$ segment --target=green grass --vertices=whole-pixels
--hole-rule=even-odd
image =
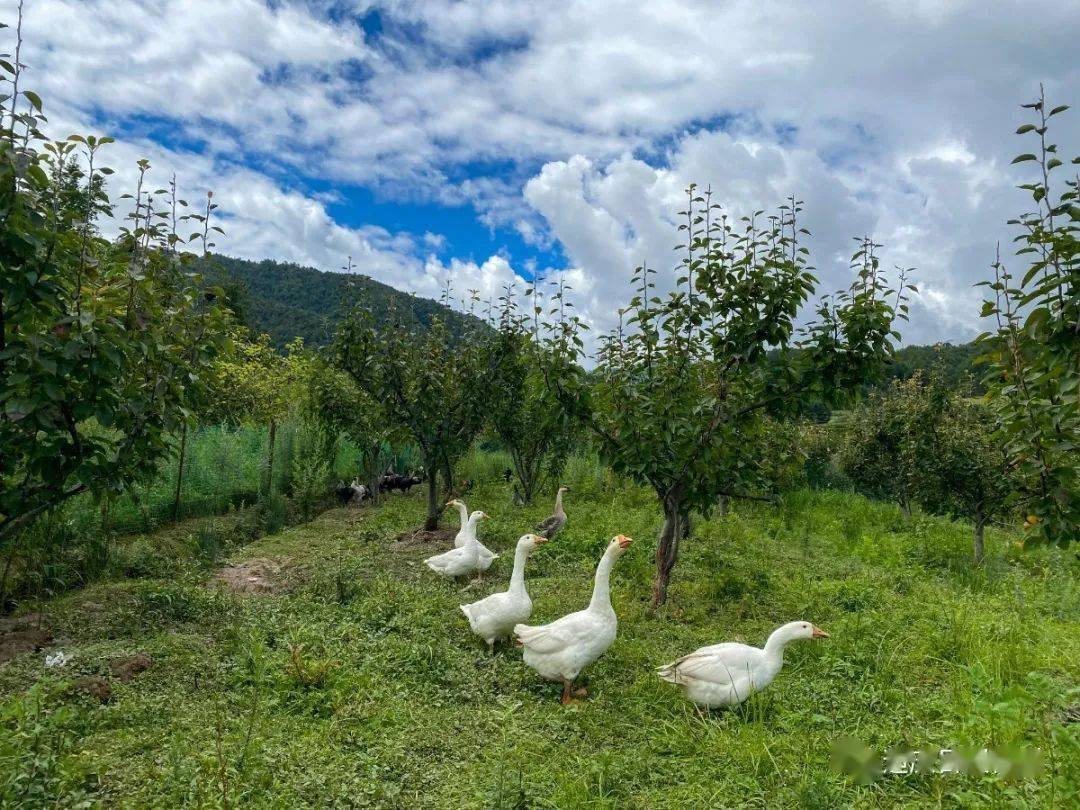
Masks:
[[[181,492],[181,518],[202,517],[223,514],[231,509],[254,504],[265,481],[268,445],[268,427],[264,425],[202,426],[189,434]],[[135,487],[134,493],[120,496],[110,505],[106,529],[117,534],[134,533],[154,528],[172,520],[176,483],[179,469],[178,458],[176,454],[163,462],[153,479]],[[286,420],[278,426],[274,452],[273,487],[275,492],[290,492],[297,466],[313,456],[313,436],[301,420]],[[350,480],[359,473],[360,456],[358,448],[344,436],[336,445],[336,454],[328,472],[330,480]],[[66,510],[69,517],[80,524],[100,529],[101,520],[100,507],[91,497],[79,497]],[[420,467],[420,459],[414,447],[406,445],[386,455],[400,473]]]
[[[253,504],[258,498],[261,484],[264,480],[268,445],[268,427],[256,425],[246,425],[238,427],[218,426],[201,427],[189,434],[181,493],[181,518],[188,518],[221,514],[232,508]],[[106,530],[121,534],[143,531],[171,521],[179,464],[175,455],[163,463],[155,478],[135,488],[133,495],[123,495],[110,505]],[[279,492],[288,490],[296,456],[306,452],[303,426],[294,422],[285,422],[278,428],[274,464],[274,489]],[[350,478],[357,473],[357,449],[344,440],[340,443],[331,474],[337,478]],[[82,525],[100,525],[100,507],[90,497],[78,498],[67,511],[70,518]]]
[[[208,426],[192,431],[188,438],[180,500],[180,520],[236,514],[259,504],[266,510],[264,524],[294,522],[308,513],[315,502],[327,496],[332,482],[351,479],[359,473],[359,450],[344,436],[337,442],[333,462],[328,468],[318,467],[318,454],[314,451],[315,435],[301,420],[288,420],[279,425],[275,449],[273,499],[260,498],[260,489],[265,482],[269,430],[264,426]],[[176,455],[163,461],[155,477],[106,502],[82,494],[36,521],[0,558],[0,572],[7,570],[6,578],[0,573],[0,612],[18,604],[86,584],[111,569],[126,566],[127,560],[113,560],[112,550],[147,543],[144,536],[172,523],[179,464]],[[386,457],[401,471],[418,468],[420,462],[414,449],[406,445]],[[295,486],[308,474],[309,489]]]
[[[142,650],[155,658],[154,668],[128,684],[115,683],[109,705],[70,695],[59,675],[42,669],[42,654],[25,655],[0,667],[0,805],[88,802],[110,806],[622,807],[873,807],[1076,806],[1080,788],[1080,726],[1067,723],[1066,708],[1080,702],[1080,568],[1074,551],[1019,552],[1014,535],[990,532],[988,564],[970,569],[968,526],[923,516],[904,524],[897,509],[840,493],[794,493],[775,509],[736,505],[728,518],[697,522],[673,578],[671,602],[655,616],[648,611],[652,548],[660,516],[647,492],[614,486],[608,475],[586,460],[566,471],[576,485],[564,534],[533,556],[526,574],[539,622],[585,606],[598,553],[617,531],[638,538],[612,578],[620,634],[609,652],[586,673],[591,697],[573,707],[558,704],[559,686],[539,680],[511,647],[489,658],[456,606],[478,595],[437,579],[421,562],[432,549],[392,547],[395,534],[420,522],[422,497],[391,496],[380,510],[336,510],[230,553],[232,559],[262,556],[285,561],[286,594],[238,598],[204,587],[209,567],[194,554],[155,577],[106,581],[60,598],[49,606],[61,648],[75,656],[62,678],[106,672],[109,658]],[[777,683],[742,707],[701,719],[675,689],[654,677],[652,668],[702,644],[739,637],[758,645],[777,624],[798,617],[831,631],[831,640],[793,646]],[[1050,765],[1039,777],[1010,783],[987,776],[896,776],[866,787],[830,767],[832,742],[845,734],[874,747],[1038,746]],[[551,507],[513,508],[507,486],[480,482],[467,503],[492,515],[483,540],[502,552]],[[506,553],[491,570],[485,588],[503,587],[512,561]]]

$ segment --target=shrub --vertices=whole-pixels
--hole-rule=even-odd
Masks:
[[[333,439],[324,427],[316,423],[304,421],[293,433],[293,453],[290,468],[291,487],[290,492],[297,518],[302,521],[310,520],[316,514],[319,504],[327,494],[329,485],[331,457],[334,447]]]
[[[277,493],[271,492],[258,503],[257,511],[261,533],[269,535],[277,534],[285,526],[289,523],[291,509],[289,500],[284,496]]]
[[[851,489],[851,481],[842,471],[838,462],[839,453],[843,440],[842,427],[828,424],[812,424],[804,424],[801,429],[801,440],[805,453],[804,467],[807,486],[813,489]]]
[[[1066,104],[1049,108],[1040,85],[1040,98],[1022,106],[1032,112],[1033,121],[1020,127],[1016,133],[1036,141],[1035,151],[1018,155],[1012,163],[1035,163],[1035,181],[1019,186],[1032,195],[1034,209],[1009,222],[1019,229],[1017,257],[1029,267],[1016,279],[998,257],[994,265],[994,281],[983,282],[991,293],[980,314],[995,318],[995,329],[979,338],[987,352],[982,359],[987,365],[986,383],[995,412],[1001,445],[1033,512],[1030,533],[1063,544],[1080,537],[1080,371],[1080,178],[1074,169],[1080,157],[1072,157],[1072,167],[1047,138],[1050,119],[1070,109]],[[1063,183],[1051,182],[1063,175]]]

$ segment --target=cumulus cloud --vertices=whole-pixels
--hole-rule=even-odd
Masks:
[[[328,213],[335,192],[304,193],[307,180],[326,188],[363,186],[385,197],[472,208],[482,225],[551,252],[554,269],[573,275],[582,311],[605,328],[631,268],[644,259],[662,270],[674,264],[672,218],[688,181],[708,185],[734,214],[771,207],[791,193],[805,200],[814,256],[826,289],[844,283],[852,236],[870,233],[886,244],[887,261],[918,267],[921,290],[907,334],[908,340],[964,339],[975,331],[978,295],[970,285],[985,274],[996,241],[1008,242],[1004,221],[1024,203],[1014,188],[1022,175],[1010,165],[1021,102],[1031,99],[1041,80],[1054,101],[1074,102],[1080,90],[1080,62],[1075,58],[1080,6],[1049,0],[927,2],[923,0],[869,0],[840,4],[691,0],[557,0],[548,4],[508,0],[29,0],[24,32],[28,82],[46,98],[56,132],[102,130],[121,136],[121,155],[149,154],[163,171],[174,167],[194,185],[215,187],[230,231],[221,248],[239,255],[280,257],[336,269],[350,253],[360,270],[407,289],[436,296],[446,275],[460,274],[462,290],[550,270],[500,254],[485,260],[439,259],[454,234],[401,233],[343,226]],[[1076,144],[1080,114],[1055,118],[1059,143]],[[0,0],[0,18],[12,20],[15,0]]]
[[[599,329],[610,329],[618,317],[611,300],[626,301],[630,268],[644,262],[661,271],[661,286],[681,257],[671,249],[679,241],[673,214],[686,206],[685,190],[691,182],[710,189],[729,216],[738,217],[762,209],[773,209],[791,195],[804,202],[802,224],[812,232],[807,239],[823,293],[846,287],[852,278],[849,262],[855,238],[870,234],[886,245],[882,254],[887,266],[914,267],[921,292],[914,298],[911,322],[902,328],[911,340],[970,339],[978,329],[979,294],[972,285],[984,276],[1013,199],[1008,178],[994,160],[984,164],[951,143],[907,159],[895,168],[896,177],[831,165],[816,152],[797,143],[782,146],[724,132],[702,132],[679,141],[659,167],[626,155],[601,166],[580,155],[547,164],[525,186],[524,197],[542,216],[575,265],[587,269],[600,293],[585,308]]]

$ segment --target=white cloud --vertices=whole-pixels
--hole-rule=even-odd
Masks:
[[[556,238],[564,245],[573,264],[588,271],[594,293],[584,308],[599,330],[609,330],[617,321],[616,307],[628,300],[630,269],[644,262],[658,271],[659,287],[675,278],[672,270],[681,258],[672,248],[680,240],[674,214],[687,206],[685,190],[692,181],[714,191],[714,199],[732,217],[779,205],[789,193],[806,202],[805,225],[815,233],[814,248],[826,291],[847,284],[846,259],[850,252],[850,237],[865,232],[872,219],[854,200],[854,194],[813,153],[743,140],[722,132],[699,133],[683,140],[669,156],[668,167],[659,168],[625,155],[600,168],[580,155],[565,161],[548,163],[525,187],[525,198],[544,216]]]
[[[1080,101],[1080,61],[1075,58],[1080,6],[1049,0],[962,1],[878,0],[836,4],[693,0],[562,0],[545,4],[508,0],[228,0],[29,0],[24,34],[28,81],[45,99],[57,130],[124,129],[123,159],[148,153],[160,169],[173,166],[194,185],[213,185],[229,218],[225,251],[339,267],[350,252],[363,271],[407,289],[437,291],[439,274],[460,273],[464,285],[496,284],[513,260],[497,256],[477,263],[424,258],[451,235],[398,234],[341,226],[327,212],[333,192],[305,195],[279,179],[294,174],[332,185],[362,184],[387,195],[474,207],[487,227],[514,229],[530,244],[560,243],[575,273],[584,311],[605,326],[631,267],[645,258],[661,269],[673,264],[671,219],[687,182],[710,184],[735,213],[771,206],[792,192],[803,198],[824,287],[843,282],[850,237],[870,232],[887,245],[886,259],[918,267],[923,292],[907,332],[914,341],[971,336],[979,297],[970,285],[984,275],[996,241],[1009,242],[1003,223],[1025,203],[1014,188],[1020,176],[1007,162],[1020,147],[1012,133],[1041,80],[1055,102]],[[1067,153],[1080,134],[1080,114],[1055,118],[1057,138]],[[383,35],[367,36],[358,20],[377,7]],[[0,0],[0,19],[13,20],[14,0]],[[201,143],[197,154],[174,146],[194,139]]]
[[[912,302],[911,322],[901,327],[909,340],[970,339],[979,329],[977,314],[981,295],[972,284],[984,277],[1013,202],[1010,179],[995,161],[981,162],[961,145],[946,143],[923,154],[899,157],[891,172],[844,169],[830,165],[812,150],[793,145],[784,147],[722,132],[705,132],[684,138],[667,155],[666,165],[657,167],[625,155],[601,166],[580,155],[547,164],[525,187],[525,198],[544,217],[553,235],[565,248],[574,265],[587,270],[597,292],[583,307],[599,330],[609,329],[616,323],[618,302],[629,300],[629,270],[644,261],[660,271],[659,285],[674,278],[671,271],[680,258],[671,248],[678,240],[672,213],[685,207],[685,188],[692,182],[713,190],[715,199],[731,217],[777,206],[791,193],[805,203],[802,223],[812,232],[807,241],[820,279],[819,294],[844,287],[852,280],[848,262],[855,238],[870,234],[887,246],[882,253],[886,266],[915,267],[920,291]]]

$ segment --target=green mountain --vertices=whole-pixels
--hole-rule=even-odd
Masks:
[[[940,373],[945,383],[952,388],[974,394],[981,394],[986,391],[980,380],[985,369],[975,364],[976,358],[986,350],[973,342],[962,344],[953,344],[944,342],[932,345],[908,346],[898,349],[892,361],[886,369],[886,382],[891,379],[908,379],[917,372],[929,373],[934,370]]]
[[[320,271],[314,268],[270,260],[252,261],[213,254],[194,265],[210,283],[224,286],[240,319],[256,332],[269,335],[273,344],[280,348],[297,337],[303,338],[305,345],[320,346],[328,344],[341,317],[357,301],[363,301],[371,310],[378,325],[387,326],[402,322],[427,326],[438,315],[456,337],[483,326],[483,322],[471,316],[454,311],[435,301],[415,296],[362,275]]]
[[[391,325],[401,321],[427,326],[436,315],[442,317],[456,337],[486,326],[479,319],[451,310],[435,301],[411,295],[362,275],[320,271],[314,268],[268,260],[258,262],[217,255],[198,261],[196,266],[210,282],[224,285],[242,320],[256,332],[268,334],[276,347],[282,347],[299,336],[308,346],[327,345],[344,312],[357,300],[366,301],[379,325]],[[974,343],[962,344],[940,343],[928,346],[909,346],[899,349],[886,371],[886,384],[893,378],[906,379],[919,370],[926,372],[937,367],[951,386],[965,389],[973,382],[973,394],[983,390],[977,380],[980,370],[972,364],[980,350]]]

